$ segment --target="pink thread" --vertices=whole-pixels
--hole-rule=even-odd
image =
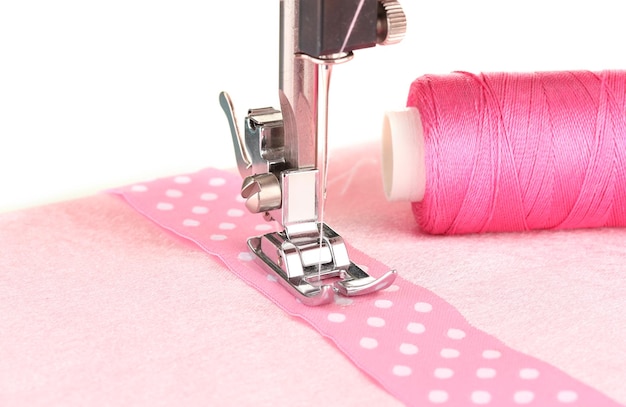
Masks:
[[[449,75],[427,75],[416,80],[411,87],[407,105],[416,107],[420,112],[424,128],[426,171],[426,187],[424,201],[413,204],[413,211],[423,231],[436,234],[455,234],[481,232],[626,226],[626,71],[606,71],[600,72],[570,72],[473,74],[460,71]]]

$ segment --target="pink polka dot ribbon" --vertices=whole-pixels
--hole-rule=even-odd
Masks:
[[[213,169],[206,169],[193,174],[161,179],[114,190],[135,209],[162,227],[194,242],[207,252],[220,258],[235,274],[260,291],[285,311],[306,321],[321,334],[331,339],[342,352],[390,393],[408,406],[460,406],[483,405],[506,406],[619,406],[616,402],[594,389],[572,378],[551,365],[509,348],[497,339],[470,325],[454,307],[430,291],[398,277],[395,284],[383,291],[366,296],[349,298],[337,296],[334,303],[319,307],[309,307],[302,304],[253,262],[246,245],[247,238],[276,230],[274,224],[264,222],[260,216],[246,212],[239,194],[240,178],[233,174]],[[388,271],[388,267],[349,246],[350,258],[376,278]]]

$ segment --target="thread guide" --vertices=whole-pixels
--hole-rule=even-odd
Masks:
[[[340,2],[325,0],[280,0],[280,39],[279,94],[281,111],[272,108],[250,109],[246,118],[244,136],[240,133],[231,99],[225,91],[220,94],[220,103],[229,122],[238,168],[243,178],[242,195],[246,200],[246,206],[252,213],[262,213],[266,221],[277,221],[283,230],[248,239],[248,245],[257,262],[305,305],[319,305],[332,302],[335,294],[346,296],[364,295],[390,286],[397,276],[394,269],[375,279],[350,260],[343,238],[324,222],[323,212],[326,186],[328,93],[332,65],[349,61],[356,49],[397,42],[406,28],[406,20],[398,2],[394,0],[347,0]],[[328,40],[328,30],[342,32],[341,45],[337,50]],[[311,44],[322,44],[320,49],[311,50]],[[345,16],[342,21],[336,22],[337,16]]]

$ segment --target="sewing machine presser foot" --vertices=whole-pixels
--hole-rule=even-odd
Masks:
[[[327,162],[328,93],[330,77],[330,66],[351,60],[354,50],[400,42],[406,30],[406,19],[398,0],[280,0],[279,73],[279,94],[280,110],[269,107],[250,109],[245,119],[245,130],[240,132],[231,97],[223,91],[218,98],[229,124],[238,169],[243,179],[241,195],[249,212],[263,214],[264,220],[277,222],[282,230],[248,239],[248,246],[260,264],[305,305],[318,305],[332,302],[336,294],[349,297],[371,293],[389,287],[396,277],[396,271],[390,271],[378,278],[373,277],[350,260],[343,238],[323,222],[323,204],[326,194],[325,189]]]
[[[289,239],[284,232],[275,232],[248,239],[248,246],[255,256],[257,263],[305,305],[320,305],[332,302],[336,294],[349,297],[367,294],[389,287],[395,279],[396,271],[392,270],[378,278],[374,278],[350,260],[342,237],[327,225],[318,223],[318,229],[323,227],[322,240],[320,245],[320,235]],[[324,284],[324,280],[332,280],[332,284]]]

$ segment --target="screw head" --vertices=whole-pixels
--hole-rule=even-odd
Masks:
[[[400,4],[397,0],[378,0],[377,42],[380,45],[387,45],[399,43],[405,36],[407,28],[407,23],[406,16]]]

